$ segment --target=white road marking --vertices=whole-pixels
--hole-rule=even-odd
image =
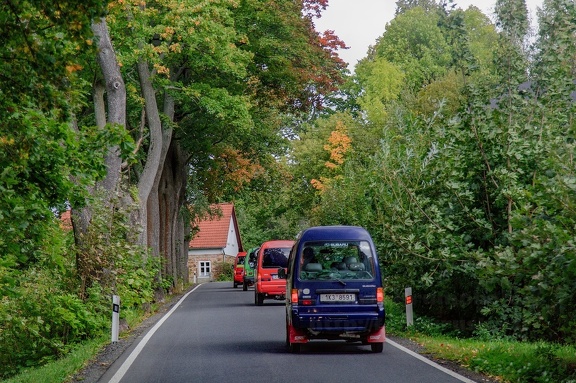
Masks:
[[[428,359],[421,355],[410,350],[391,340],[387,338],[385,342],[414,357],[427,364],[463,382],[468,383],[478,383],[474,381],[463,376],[440,365]]]
[[[128,370],[139,354],[150,339],[153,335],[160,327],[189,295],[197,289],[201,285],[198,285],[193,289],[183,296],[172,308],[168,313],[164,315],[146,335],[138,344],[114,375],[108,383],[119,383],[122,378]]]

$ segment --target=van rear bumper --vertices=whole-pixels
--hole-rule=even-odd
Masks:
[[[306,329],[312,332],[331,333],[338,334],[346,332],[357,333],[368,333],[383,328],[385,321],[384,311],[374,307],[374,310],[368,311],[357,311],[351,312],[341,309],[336,312],[312,312],[307,308],[303,313],[297,306],[293,306],[291,312],[291,323],[294,328],[301,329]]]
[[[265,281],[258,281],[256,287],[257,292],[261,294],[265,294],[269,296],[285,296],[286,292],[286,285],[285,280],[279,282],[273,281],[275,282]]]
[[[386,338],[385,333],[385,326],[357,331],[330,330],[317,331],[310,328],[299,328],[292,325],[288,325],[288,335],[289,343],[306,343],[312,340],[316,339],[339,340],[356,341],[364,343],[384,343]]]

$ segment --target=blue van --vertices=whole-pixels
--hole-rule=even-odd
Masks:
[[[321,226],[309,228],[300,233],[290,254],[286,273],[279,269],[280,278],[287,278],[286,293],[286,343],[290,351],[296,353],[300,351],[301,345],[315,339],[352,341],[371,345],[371,351],[377,353],[382,352],[385,339],[385,322],[384,293],[377,255],[370,235],[363,227],[349,226]]]

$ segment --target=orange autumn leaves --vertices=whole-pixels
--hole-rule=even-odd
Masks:
[[[243,185],[250,182],[254,178],[261,174],[265,171],[263,167],[259,163],[255,162],[253,158],[249,158],[247,154],[230,147],[226,147],[215,160],[215,166],[212,170],[212,175],[217,175],[213,181],[218,183],[217,179],[223,180],[231,186],[233,190],[237,191],[241,189]]]
[[[345,160],[345,156],[351,149],[352,140],[348,134],[346,125],[342,121],[337,121],[334,129],[328,138],[328,143],[323,146],[324,150],[329,153],[329,161],[325,161],[325,166],[333,175],[332,179],[336,179],[342,176],[338,174],[341,166]],[[314,188],[320,192],[325,191],[332,178],[321,176],[320,179],[312,179],[311,183]]]

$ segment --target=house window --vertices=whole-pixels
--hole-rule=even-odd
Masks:
[[[201,277],[205,277],[210,276],[211,268],[211,262],[209,261],[200,261],[199,264],[199,269],[200,271],[199,276]]]

